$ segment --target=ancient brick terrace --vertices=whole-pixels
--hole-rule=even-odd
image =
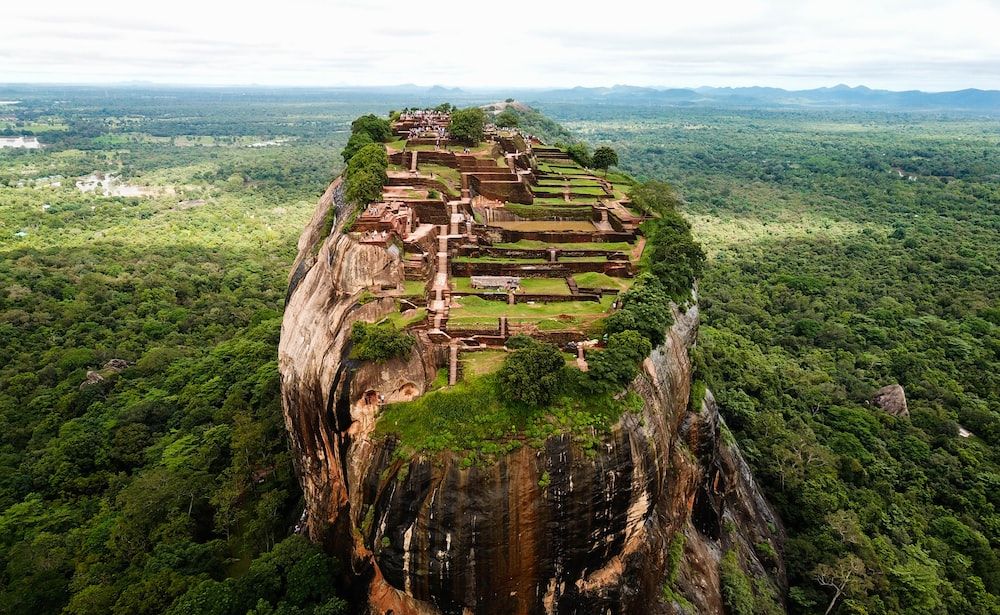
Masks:
[[[583,369],[583,346],[597,343],[595,323],[614,309],[617,294],[630,287],[645,241],[637,231],[643,217],[632,210],[625,194],[627,186],[580,167],[564,152],[520,131],[487,125],[484,142],[472,148],[453,142],[448,135],[449,114],[420,110],[402,115],[392,126],[397,139],[386,146],[391,165],[381,200],[360,211],[350,231],[354,239],[396,251],[404,261],[406,283],[402,288],[375,288],[372,293],[397,297],[401,312],[397,322],[430,343],[448,347],[450,384],[454,384],[466,369],[479,374],[496,366],[508,336],[520,333],[555,343],[577,355]]]

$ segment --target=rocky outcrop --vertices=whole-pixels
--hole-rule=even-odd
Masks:
[[[445,359],[420,340],[410,357],[383,364],[356,365],[348,359],[350,323],[379,318],[393,308],[391,300],[359,301],[366,287],[399,283],[403,265],[384,249],[358,244],[336,229],[325,238],[321,230],[328,206],[346,213],[331,187],[301,241],[282,328],[279,357],[285,418],[306,503],[305,532],[343,559],[357,603],[378,614],[624,613],[723,612],[717,565],[724,551],[736,548],[744,565],[780,595],[784,584],[781,562],[764,561],[761,544],[780,554],[783,543],[779,521],[760,495],[736,446],[728,441],[710,392],[696,409],[688,409],[692,378],[689,351],[697,339],[698,307],[674,310],[675,321],[662,345],[654,349],[631,387],[644,401],[641,411],[624,415],[595,448],[586,449],[567,435],[550,437],[539,449],[524,445],[485,466],[466,467],[454,453],[411,457],[400,453],[395,439],[373,436],[381,396],[392,402],[421,394]],[[682,561],[671,561],[670,550],[684,540]]]
[[[893,416],[900,417],[909,417],[908,407],[904,388],[898,384],[893,384],[881,388],[876,392],[871,401],[872,404]]]

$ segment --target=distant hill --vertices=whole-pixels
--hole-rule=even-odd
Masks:
[[[639,103],[679,105],[808,107],[845,107],[917,110],[959,110],[1000,112],[1000,91],[971,89],[950,92],[894,91],[873,89],[863,86],[852,87],[845,85],[804,90],[788,90],[766,87],[702,87],[694,89],[659,88],[616,85],[612,87],[576,88],[536,91],[531,98],[540,102],[602,102],[612,104],[632,104]]]

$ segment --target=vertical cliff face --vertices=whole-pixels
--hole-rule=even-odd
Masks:
[[[760,494],[735,445],[729,443],[710,392],[696,410],[689,410],[692,378],[689,351],[697,339],[698,307],[674,308],[674,322],[661,346],[654,349],[631,387],[645,400],[641,412],[625,414],[595,449],[586,450],[566,435],[550,437],[540,449],[524,445],[487,466],[462,467],[454,454],[411,457],[401,454],[394,439],[372,437],[379,407],[365,392],[388,391],[387,402],[408,399],[423,392],[443,359],[420,340],[410,356],[381,364],[353,364],[347,357],[350,324],[358,319],[373,320],[394,309],[391,300],[359,302],[365,287],[402,281],[402,265],[385,249],[358,244],[337,229],[323,238],[323,222],[329,206],[343,213],[336,184],[323,196],[317,214],[301,238],[282,329],[279,355],[285,417],[306,502],[305,531],[341,557],[359,598],[374,613],[722,613],[718,562],[728,549],[736,550],[743,564],[779,592],[784,583],[781,561],[763,561],[756,553],[764,542],[780,554],[782,546],[780,523]]]

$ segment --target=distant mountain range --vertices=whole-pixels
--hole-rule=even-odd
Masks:
[[[894,91],[873,89],[863,86],[852,87],[845,85],[804,90],[788,90],[770,87],[729,87],[661,88],[620,85],[609,87],[578,87],[559,89],[536,89],[514,88],[508,90],[447,88],[439,85],[429,87],[407,84],[375,88],[357,88],[369,91],[422,96],[442,96],[457,101],[486,97],[499,100],[511,94],[521,100],[545,103],[639,104],[677,106],[778,107],[828,107],[893,110],[950,110],[1000,113],[1000,91],[994,90],[966,89],[952,92]]]
[[[205,92],[218,96],[255,94],[269,96],[292,96],[322,99],[333,93],[351,98],[381,97],[390,104],[431,105],[446,102],[462,105],[479,104],[513,97],[529,103],[561,103],[750,108],[849,108],[890,111],[957,111],[1000,115],[1000,90],[967,89],[949,92],[893,91],[843,85],[804,90],[788,90],[770,87],[723,87],[665,88],[618,85],[607,87],[579,87],[556,89],[532,88],[466,88],[407,84],[376,86],[290,87],[254,85],[209,87],[128,82],[102,85],[38,84],[0,84],[0,100],[5,96],[14,99],[45,92],[60,91],[67,95],[87,91],[101,95],[117,88],[160,91],[172,89]]]
[[[949,92],[897,91],[877,90],[863,86],[851,87],[843,85],[805,90],[788,90],[766,87],[702,87],[694,89],[658,88],[618,85],[611,87],[586,88],[582,87],[532,92],[531,99],[541,102],[586,102],[617,104],[660,104],[674,106],[693,106],[850,107],[875,109],[928,110],[959,110],[1000,112],[1000,91],[972,89]]]

